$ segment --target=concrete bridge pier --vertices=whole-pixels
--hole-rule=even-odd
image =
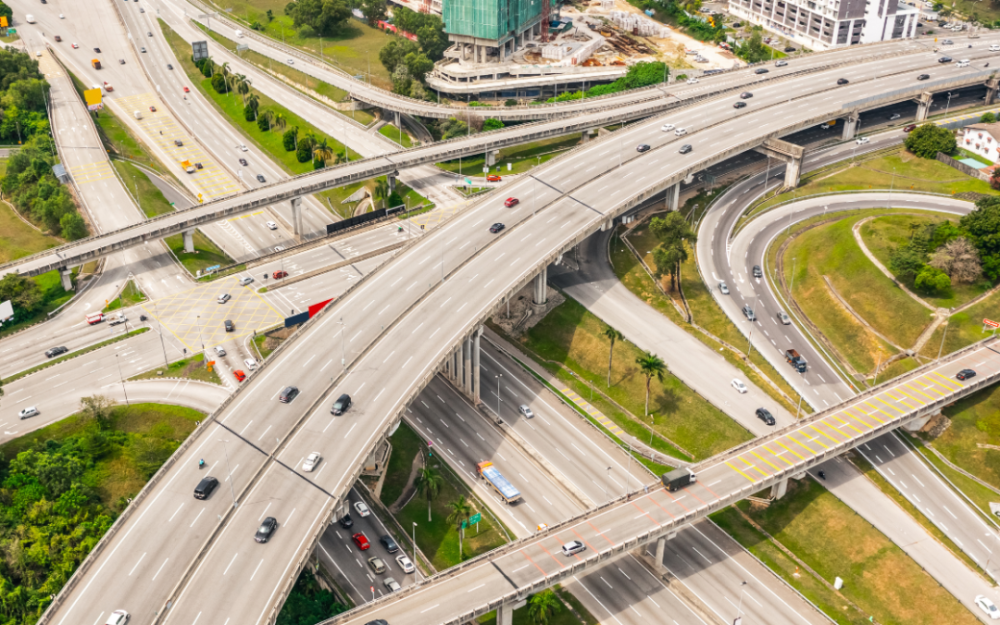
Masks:
[[[933,96],[932,92],[923,92],[916,100],[918,105],[915,120],[918,123],[926,120],[929,112]]]
[[[454,349],[446,359],[443,369],[444,375],[454,384],[457,389],[471,399],[476,406],[480,403],[480,360],[481,338],[484,330],[484,326],[479,326]]]
[[[496,618],[496,625],[512,625],[513,619],[513,611],[526,605],[526,600],[521,600],[521,601],[508,604],[503,604],[497,609]]]
[[[589,129],[582,132],[581,141],[582,145],[588,142],[591,138],[592,130]]]
[[[536,305],[544,305],[547,301],[547,267],[546,265],[534,279],[534,285],[532,302]]]
[[[999,86],[1000,86],[1000,77],[993,76],[986,83],[987,90],[985,104],[990,105],[993,103]]]
[[[183,238],[184,251],[187,253],[194,253],[195,251],[193,240],[195,229],[191,229],[182,232]]]
[[[485,155],[485,162],[486,166],[491,167],[496,164],[496,157],[499,151],[495,150],[488,150]]]
[[[666,190],[665,209],[668,211],[676,211],[680,209],[679,197],[681,182],[677,182]]]
[[[665,567],[663,562],[665,554],[666,537],[661,537],[657,539],[655,553],[655,566],[658,571],[663,571]]]
[[[762,145],[753,149],[758,152],[786,163],[784,188],[793,188],[799,185],[801,168],[805,148],[773,137],[764,141]]]
[[[941,413],[929,413],[912,420],[902,426],[907,432],[915,433],[919,431],[935,416]]]
[[[783,498],[787,491],[788,479],[794,479],[799,480],[805,477],[805,472],[787,477],[772,485],[770,493],[771,499],[776,500]]]
[[[387,179],[388,187],[390,194],[395,191],[396,183],[396,178],[399,172],[395,172],[387,175]]]
[[[859,113],[852,111],[844,121],[844,127],[841,138],[844,142],[853,139],[856,134],[860,119]]]
[[[292,198],[290,202],[292,210],[293,232],[296,236],[301,236],[303,232],[302,221],[302,197],[295,197],[297,198]]]
[[[71,268],[66,267],[64,268],[60,268],[59,271],[62,286],[65,291],[74,291],[74,286],[72,280],[72,272]]]

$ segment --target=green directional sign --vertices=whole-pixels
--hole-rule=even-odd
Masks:
[[[479,523],[481,519],[481,513],[477,513],[470,517],[470,518],[468,522],[470,525]]]
[[[471,179],[467,177],[464,179],[466,185],[471,185],[472,183]]]
[[[462,520],[461,529],[464,529],[468,527],[469,526],[467,522]]]

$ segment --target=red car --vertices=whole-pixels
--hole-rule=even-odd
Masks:
[[[156,107],[152,105],[150,105],[149,108],[150,112],[156,112]]]
[[[241,382],[245,380],[246,376],[246,374],[241,370],[235,370],[233,373],[238,382]]]
[[[519,199],[511,197],[505,200],[504,205],[509,208],[514,206],[518,204],[519,203]]]
[[[183,86],[183,90],[185,93],[189,93],[190,91],[188,87],[186,85],[184,88]]]
[[[905,126],[902,130],[907,133],[911,132],[917,128],[917,124],[912,124]]]
[[[501,176],[493,174],[487,176],[487,181],[490,182],[501,182]]]
[[[363,533],[357,533],[352,536],[353,540],[359,549],[363,551],[370,549],[370,544],[368,540]]]
[[[274,279],[278,279],[283,278],[288,276],[288,272],[281,270],[273,272],[272,276]]]

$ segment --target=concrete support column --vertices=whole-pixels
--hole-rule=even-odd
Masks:
[[[907,432],[915,433],[921,430],[935,414],[928,414],[912,420],[902,426]]]
[[[461,387],[468,397],[472,397],[472,349],[473,339],[471,335],[463,341],[462,350],[463,348],[463,379]]]
[[[537,305],[544,305],[547,301],[547,267],[546,265],[534,279],[533,303]]]
[[[302,219],[302,197],[295,197],[290,202],[292,210],[293,232],[296,236],[300,236],[303,234]]]
[[[191,229],[192,230],[182,231],[183,239],[184,251],[187,253],[194,253],[195,250],[193,241],[193,237],[195,230]]]
[[[513,608],[512,604],[503,604],[496,610],[496,625],[512,625],[513,619]]]
[[[932,98],[932,93],[928,92],[923,92],[917,99],[917,110],[915,118],[915,122],[921,122],[926,120],[930,109]]]
[[[392,174],[387,175],[387,179],[389,191],[391,193],[395,191],[396,183],[396,175]]]
[[[680,209],[679,201],[680,181],[666,190],[666,195],[665,208],[669,211],[676,211]]]
[[[72,280],[72,273],[71,268],[60,268],[59,270],[61,281],[62,286],[65,291],[74,291],[74,286]]]
[[[802,159],[800,158],[792,158],[790,161],[786,162],[784,185],[787,188],[793,188],[797,187],[800,181],[800,174]]]
[[[856,133],[859,121],[859,114],[855,112],[850,114],[845,120],[842,135],[842,140],[847,141],[853,139]]]
[[[666,537],[661,537],[656,541],[655,560],[655,566],[657,570],[663,570],[665,567],[663,562],[665,554]]]
[[[480,402],[481,389],[480,382],[480,371],[481,367],[480,363],[481,353],[481,337],[483,333],[483,326],[479,326],[474,333],[473,358],[472,367],[473,367],[472,386],[472,392],[471,396],[474,404],[478,405]]]
[[[581,143],[587,143],[590,139],[591,131],[589,130],[585,130],[582,134]]]
[[[785,478],[772,485],[771,490],[771,498],[775,500],[780,499],[785,495],[787,490],[788,478]]]
[[[490,167],[494,166],[496,162],[496,157],[498,153],[497,151],[491,150],[486,153],[486,165]]]
[[[998,89],[998,85],[1000,85],[1000,78],[994,77],[989,80],[986,83],[987,90],[985,102],[987,105],[991,105],[994,101]]]

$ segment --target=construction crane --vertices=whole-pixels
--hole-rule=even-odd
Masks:
[[[541,39],[542,43],[547,43],[549,40],[550,4],[550,0],[542,0],[542,9],[541,20],[542,26]]]

